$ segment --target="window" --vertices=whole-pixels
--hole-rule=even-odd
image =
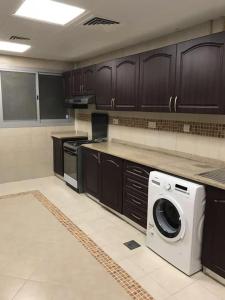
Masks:
[[[3,119],[7,121],[24,120],[37,120],[36,92],[36,78],[35,74],[30,73],[26,73],[12,72],[3,71],[1,74],[2,96],[3,114]]]
[[[43,74],[39,74],[39,90],[40,112],[40,118],[43,119],[65,119],[67,114],[67,111],[64,104],[63,99],[63,85],[62,76],[58,76]]]
[[[10,126],[10,124],[22,124],[22,122],[26,124],[36,125],[44,123],[66,122],[70,121],[68,109],[64,106],[63,87],[63,79],[61,74],[54,74],[31,72],[2,70],[0,73],[0,126],[4,127]]]

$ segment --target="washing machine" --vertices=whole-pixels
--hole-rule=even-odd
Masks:
[[[149,181],[148,200],[148,220],[146,244],[152,250],[177,268],[188,275],[194,274],[202,268],[201,261],[201,253],[202,235],[204,219],[205,198],[205,190],[204,186],[156,171],[150,173]]]

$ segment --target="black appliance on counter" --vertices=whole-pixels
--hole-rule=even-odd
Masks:
[[[91,123],[92,125],[92,140],[85,139],[74,141],[68,141],[64,143],[64,179],[66,184],[81,194],[83,192],[82,159],[82,151],[80,146],[84,144],[97,143],[107,141],[108,131],[108,115],[101,113],[92,113]]]

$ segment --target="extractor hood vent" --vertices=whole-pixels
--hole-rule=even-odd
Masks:
[[[84,26],[89,25],[89,26],[92,25],[107,25],[120,24],[119,22],[115,21],[102,18],[98,17],[94,17],[83,24]]]
[[[21,36],[12,35],[9,39],[12,40],[32,40],[30,38]]]

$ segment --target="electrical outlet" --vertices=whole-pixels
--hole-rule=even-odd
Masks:
[[[189,133],[190,131],[190,124],[184,124],[183,129],[184,132]]]
[[[113,118],[113,125],[119,125],[119,119],[115,118]]]
[[[156,129],[156,122],[150,121],[148,123],[148,128],[152,129]]]

